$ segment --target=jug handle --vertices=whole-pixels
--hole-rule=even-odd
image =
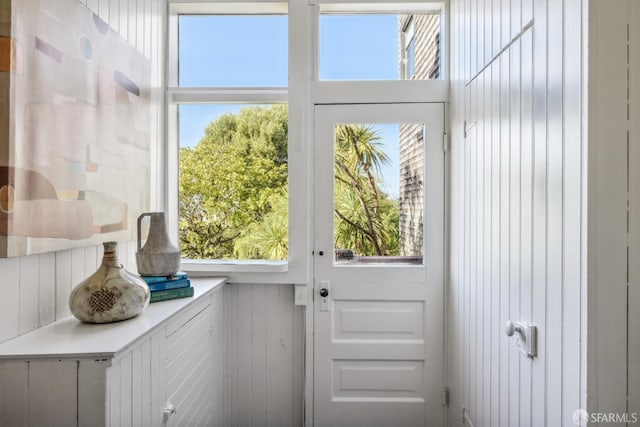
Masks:
[[[141,225],[142,219],[146,216],[151,216],[151,213],[143,213],[138,217],[137,222],[137,251],[140,252],[141,250]]]

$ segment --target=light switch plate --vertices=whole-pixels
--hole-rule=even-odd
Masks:
[[[295,285],[294,290],[294,302],[296,306],[306,306],[308,297],[307,285]]]

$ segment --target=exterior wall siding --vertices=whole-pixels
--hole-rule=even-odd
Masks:
[[[400,124],[399,154],[400,180],[399,196],[400,214],[400,256],[422,256],[423,243],[424,177],[424,144],[425,138],[423,126],[415,124]],[[419,80],[436,79],[440,77],[440,15],[407,15],[399,17],[399,28],[401,32],[406,27],[410,20],[414,20],[415,36],[415,73],[412,79]],[[403,73],[402,56],[400,61],[400,73]],[[401,52],[403,50],[401,35],[399,39]],[[429,137],[429,132],[427,128],[425,137]]]
[[[585,249],[584,195],[583,74],[583,22],[585,10],[583,0],[519,0],[508,2],[496,0],[452,0],[450,4],[451,26],[451,202],[451,252],[448,293],[448,369],[451,392],[450,425],[463,425],[463,419],[475,426],[572,426],[573,411],[586,406],[584,302],[586,298],[583,256]],[[517,350],[515,338],[506,337],[503,326],[507,320],[534,323],[538,328],[537,357],[531,359]]]

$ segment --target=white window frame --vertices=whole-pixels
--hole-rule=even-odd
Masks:
[[[415,23],[416,17],[412,14],[402,30],[401,45],[401,52],[400,52],[402,64],[401,71],[401,78],[409,80],[414,78],[415,74]],[[414,64],[414,68],[413,73],[409,73],[410,69],[409,65],[412,60]],[[413,55],[410,48],[412,42],[413,44]]]
[[[169,228],[172,238],[178,241],[178,211],[179,159],[178,108],[180,104],[270,104],[287,103],[289,109],[289,259],[285,261],[243,260],[183,260],[181,268],[194,276],[224,275],[234,282],[284,283],[307,283],[309,277],[307,256],[309,241],[307,234],[306,182],[290,178],[299,175],[304,175],[306,161],[302,144],[301,102],[290,99],[291,92],[297,93],[295,79],[289,78],[289,87],[178,87],[178,17],[183,14],[227,14],[238,15],[283,14],[289,16],[289,57],[291,53],[292,27],[296,27],[287,2],[277,2],[257,1],[248,3],[222,0],[217,2],[199,2],[169,1],[168,10],[167,94],[167,131],[166,200]],[[291,62],[290,58],[289,70],[291,75]]]
[[[307,285],[312,282],[312,242],[313,146],[313,111],[316,104],[347,103],[443,102],[448,100],[449,84],[446,63],[447,53],[446,20],[447,2],[427,0],[406,0],[398,4],[392,0],[291,0],[280,2],[257,0],[250,2],[239,2],[235,0],[218,0],[214,3],[207,0],[169,0],[168,5],[167,79],[166,100],[166,145],[164,190],[169,230],[174,241],[178,242],[178,174],[179,158],[178,123],[178,104],[183,103],[240,103],[247,104],[288,103],[289,117],[289,259],[285,261],[262,261],[192,260],[183,262],[182,268],[194,276],[227,276],[232,283],[269,283]],[[354,81],[320,81],[318,61],[319,17],[321,12],[350,13],[381,13],[434,12],[441,12],[441,36],[442,72],[440,80]],[[202,88],[178,87],[178,18],[180,14],[255,14],[286,13],[288,17],[288,53],[289,85],[285,88]]]

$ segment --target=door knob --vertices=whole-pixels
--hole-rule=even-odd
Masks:
[[[515,331],[516,332],[520,333],[522,330],[521,325],[513,322],[509,320],[505,324],[505,331],[506,335],[510,337],[514,335]]]
[[[320,289],[319,293],[321,297],[326,298],[329,294],[329,292],[327,288],[324,288]]]

